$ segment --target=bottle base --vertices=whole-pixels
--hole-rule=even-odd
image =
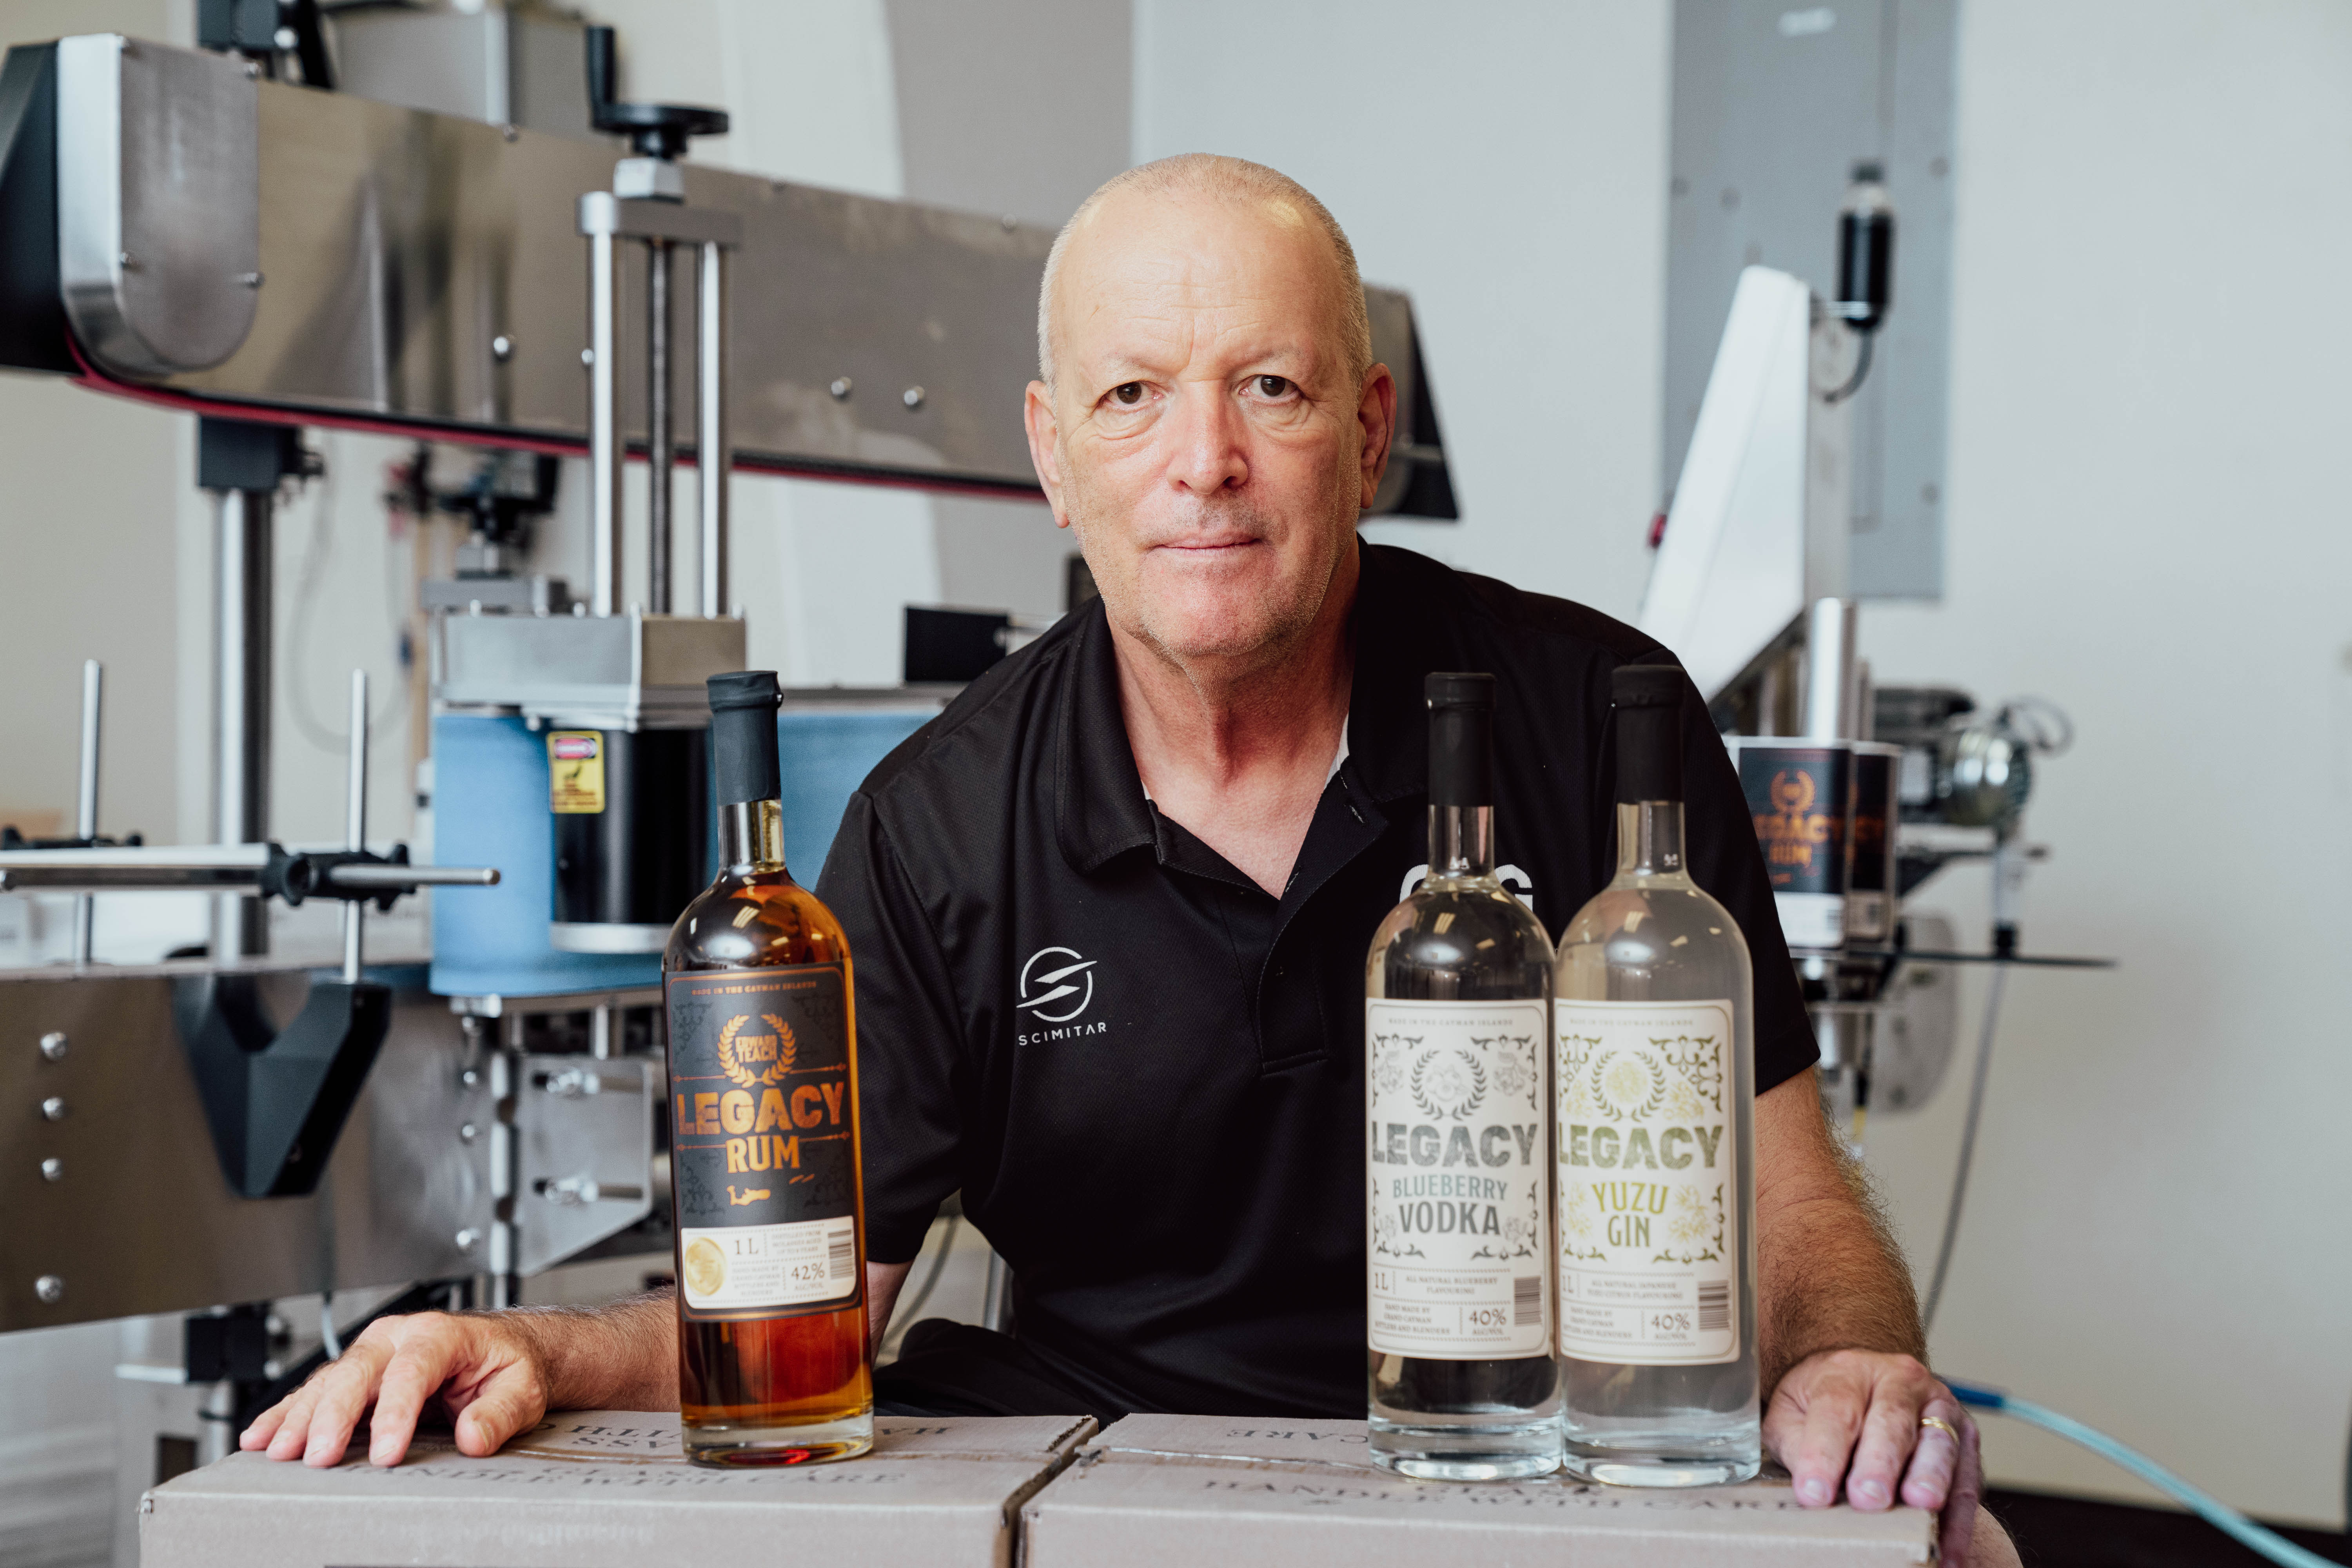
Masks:
[[[1457,1482],[1507,1481],[1530,1479],[1553,1473],[1561,1464],[1559,1427],[1553,1418],[1539,1421],[1407,1423],[1376,1417],[1370,1424],[1370,1455],[1377,1466],[1416,1479]]]
[[[1626,1442],[1601,1444],[1570,1439],[1564,1445],[1561,1473],[1577,1480],[1622,1487],[1679,1489],[1734,1484],[1754,1479],[1760,1472],[1761,1457],[1751,1445],[1714,1448],[1686,1444]]]
[[[784,1426],[724,1423],[688,1426],[682,1433],[686,1456],[694,1464],[711,1468],[747,1468],[792,1467],[848,1459],[866,1454],[873,1447],[873,1417],[869,1413],[831,1421]]]

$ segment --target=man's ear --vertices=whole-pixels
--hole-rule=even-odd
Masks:
[[[1360,458],[1361,479],[1360,509],[1371,506],[1390,458],[1394,434],[1397,393],[1392,375],[1385,363],[1376,363],[1367,372],[1357,414],[1363,436]]]
[[[1034,465],[1058,527],[1068,528],[1071,523],[1063,504],[1061,478],[1057,459],[1058,425],[1052,405],[1051,392],[1044,382],[1033,380],[1026,388],[1024,409],[1024,426]]]

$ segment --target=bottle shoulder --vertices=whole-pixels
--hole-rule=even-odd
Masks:
[[[1496,883],[1466,880],[1426,883],[1391,910],[1376,930],[1370,949],[1374,958],[1403,940],[1426,939],[1477,950],[1482,942],[1512,948],[1515,957],[1539,951],[1548,960],[1551,953],[1551,943],[1540,922],[1519,899]]]
[[[1562,996],[1615,994],[1619,987],[1606,983],[1606,976],[1648,976],[1643,987],[1662,986],[1688,994],[1750,994],[1753,967],[1743,931],[1725,906],[1703,890],[1680,879],[1646,885],[1614,883],[1589,901],[1564,928],[1558,944],[1558,991]]]
[[[724,872],[679,913],[664,954],[664,973],[715,970],[849,963],[849,948],[840,921],[814,893],[793,881],[786,871]]]

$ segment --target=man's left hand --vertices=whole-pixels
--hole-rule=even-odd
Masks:
[[[1868,1511],[1885,1510],[1895,1500],[1940,1513],[1941,1554],[1947,1562],[1966,1563],[1983,1483],[1976,1426],[1946,1386],[1915,1358],[1901,1354],[1843,1349],[1812,1354],[1783,1374],[1763,1420],[1763,1435],[1771,1450],[1790,1473],[1801,1506],[1823,1508],[1837,1500],[1842,1487],[1851,1507]],[[1959,1435],[1956,1437],[1934,1422],[1946,1424]]]

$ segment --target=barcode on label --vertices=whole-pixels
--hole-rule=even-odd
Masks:
[[[1513,1286],[1514,1327],[1541,1326],[1541,1276],[1515,1277]]]
[[[1722,1280],[1699,1282],[1697,1289],[1698,1307],[1698,1331],[1702,1333],[1727,1331],[1730,1327],[1729,1306],[1729,1282]]]
[[[831,1277],[836,1280],[846,1279],[853,1271],[855,1256],[855,1237],[853,1231],[845,1229],[836,1232],[828,1238],[828,1267]]]

